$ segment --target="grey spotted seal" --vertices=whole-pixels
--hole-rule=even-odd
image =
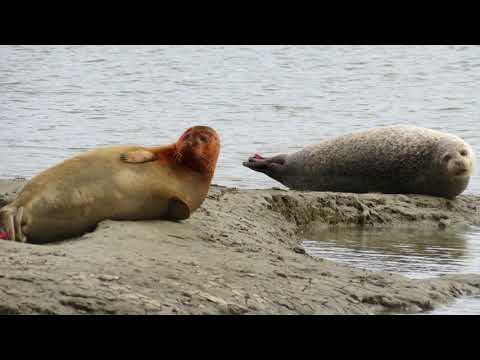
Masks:
[[[430,129],[409,125],[393,125],[357,131],[322,141],[291,154],[282,154],[267,158],[256,154],[242,164],[251,169],[265,174],[291,189],[298,190],[347,192],[359,193],[374,192],[386,193],[423,194],[452,199],[465,190],[474,171],[476,162],[474,152],[471,146],[457,136]]]
[[[73,157],[38,174],[27,183],[14,201],[0,209],[0,223],[6,230],[8,240],[36,243],[42,243],[77,236],[94,229],[99,222],[106,219],[119,220],[167,219],[176,220],[186,219],[202,204],[208,192],[215,168],[220,149],[220,140],[218,134],[212,128],[205,126],[196,126],[186,130],[175,144],[155,147],[146,147],[130,145],[113,146],[94,149]]]

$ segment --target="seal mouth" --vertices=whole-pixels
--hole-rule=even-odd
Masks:
[[[458,176],[460,177],[466,175],[467,175],[468,172],[467,169],[459,169],[454,172],[454,176]]]

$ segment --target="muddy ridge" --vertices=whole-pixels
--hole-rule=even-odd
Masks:
[[[447,275],[428,279],[410,279],[397,274],[364,270],[309,256],[300,245],[303,233],[317,226],[349,226],[376,227],[419,226],[444,228],[480,224],[480,196],[464,195],[452,200],[416,195],[353,194],[344,193],[287,191],[278,189],[258,190],[242,190],[213,185],[203,205],[190,219],[180,222],[158,221],[104,221],[92,232],[71,240],[44,245],[23,244],[0,240],[0,314],[370,314],[405,311],[409,312],[430,310],[457,297],[480,293],[480,274]],[[26,180],[0,181],[0,206],[12,201]]]

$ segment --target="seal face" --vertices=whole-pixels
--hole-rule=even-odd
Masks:
[[[194,126],[183,133],[176,143],[170,145],[154,147],[145,147],[132,145],[114,146],[94,149],[71,158],[42,172],[34,177],[27,183],[14,201],[0,210],[0,223],[5,229],[9,240],[24,241],[39,243],[57,240],[80,235],[95,228],[98,222],[106,219],[121,220],[171,219],[176,220],[187,219],[204,201],[214,174],[220,149],[220,140],[218,134],[212,128],[205,126]]]
[[[186,130],[179,139],[176,144],[176,159],[181,162],[186,166],[207,176],[212,177],[215,168],[219,153],[220,145],[220,141],[218,135],[210,128],[206,126],[196,126]]]
[[[253,170],[262,172],[292,189],[299,190],[348,192],[361,193],[370,192],[423,194],[444,197],[452,199],[464,191],[475,168],[475,155],[471,146],[456,136],[429,129],[408,125],[395,125],[359,131],[325,140],[292,154],[283,154],[268,158],[256,154],[242,164]]]

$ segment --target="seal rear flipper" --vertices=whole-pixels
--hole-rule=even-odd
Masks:
[[[183,201],[177,197],[173,197],[169,199],[168,206],[168,212],[167,217],[172,220],[182,220],[186,219],[190,217],[190,209],[188,205]]]
[[[256,171],[263,172],[267,170],[268,165],[267,161],[263,160],[257,160],[256,158],[252,158],[252,157],[246,162],[241,163],[244,165],[244,166]]]
[[[19,207],[15,215],[14,219],[14,223],[16,234],[16,236],[20,242],[26,242],[26,238],[23,233],[22,228],[23,212],[24,208],[23,207]]]
[[[14,222],[14,215],[12,210],[3,210],[1,211],[0,212],[0,224],[5,228],[7,235],[7,239],[12,241],[16,241]]]
[[[249,158],[247,162],[243,162],[243,165],[255,171],[261,172],[272,178],[277,181],[281,182],[282,174],[285,167],[286,158],[286,154],[277,155],[273,157],[269,158],[265,158],[258,154],[256,154]]]

